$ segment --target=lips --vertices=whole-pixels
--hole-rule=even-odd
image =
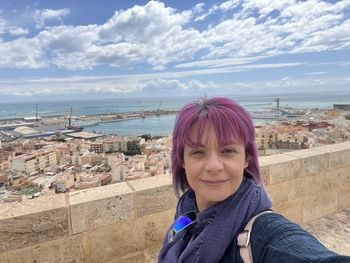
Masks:
[[[208,185],[214,185],[212,186],[219,185],[226,183],[226,182],[230,180],[228,179],[222,179],[212,180],[204,179],[200,179],[200,181]]]

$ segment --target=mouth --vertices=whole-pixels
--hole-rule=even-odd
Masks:
[[[223,184],[227,182],[228,181],[230,180],[228,179],[220,179],[214,180],[200,179],[200,181],[208,185],[215,186]]]

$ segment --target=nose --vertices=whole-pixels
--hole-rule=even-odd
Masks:
[[[213,153],[209,154],[207,159],[206,162],[205,166],[207,171],[210,172],[215,172],[222,171],[223,167],[223,161],[217,153]]]

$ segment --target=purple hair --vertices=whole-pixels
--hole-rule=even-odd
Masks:
[[[173,134],[172,159],[171,167],[173,179],[173,185],[175,193],[179,196],[181,191],[184,192],[188,189],[190,189],[183,166],[184,156],[184,148],[185,144],[191,146],[200,144],[198,142],[194,142],[189,138],[190,130],[194,124],[198,125],[197,138],[201,140],[206,125],[210,124],[214,129],[219,145],[223,146],[231,143],[244,144],[246,157],[249,166],[245,169],[245,175],[253,177],[256,183],[262,184],[258,161],[255,138],[255,129],[253,124],[251,115],[246,110],[231,99],[219,97],[209,99],[205,98],[186,104],[177,114]]]

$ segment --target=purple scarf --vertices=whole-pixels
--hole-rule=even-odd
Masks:
[[[189,240],[175,240],[168,243],[168,237],[169,229],[165,238],[164,245],[160,252],[158,260],[159,263],[212,263],[219,262],[222,258],[229,246],[236,242],[237,235],[243,228],[252,216],[260,212],[271,208],[272,204],[270,199],[264,189],[255,184],[253,180],[244,177],[239,189],[231,196],[225,200],[197,214],[196,223],[190,227],[190,232],[193,237]],[[194,191],[189,190],[182,196],[177,205],[176,218],[182,214],[190,211],[197,210]],[[235,255],[238,246],[231,246]]]

